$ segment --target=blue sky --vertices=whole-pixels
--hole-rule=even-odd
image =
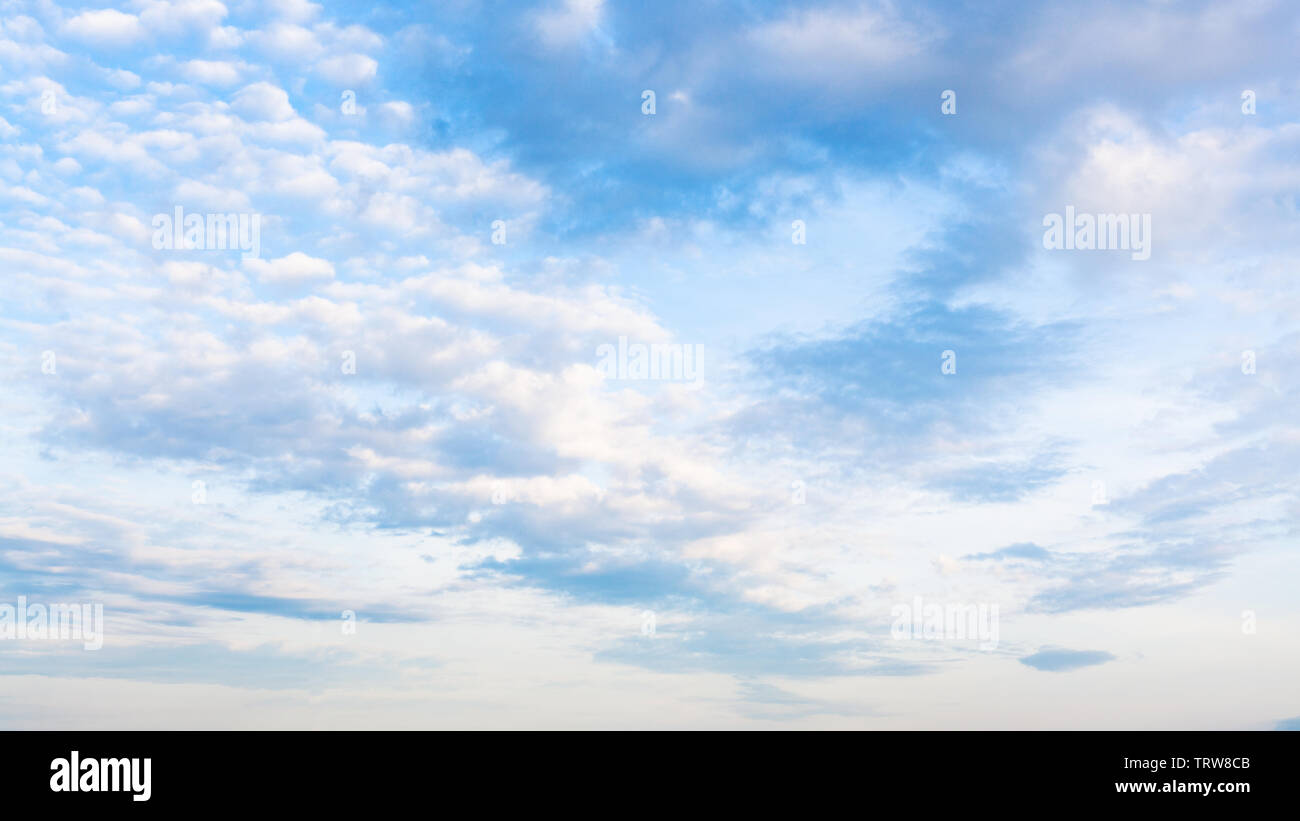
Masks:
[[[597,0],[515,3],[128,2],[109,6],[0,1],[0,601],[103,602],[105,647],[87,652],[74,642],[0,641],[0,723],[9,727],[440,727],[1271,728],[1299,716],[1296,573],[1300,288],[1296,283],[1300,85],[1293,58],[1300,14],[1290,3],[622,3]],[[1045,249],[1044,215],[1150,214],[1152,251]],[[890,611],[916,601],[998,607],[997,648],[964,638],[896,640]],[[258,215],[259,250],[155,248],[156,216],[184,213]],[[701,350],[698,379],[603,380],[596,350],[621,340]]]

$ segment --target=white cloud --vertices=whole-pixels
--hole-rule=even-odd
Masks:
[[[122,69],[114,69],[106,72],[106,78],[108,82],[116,88],[123,91],[128,91],[137,88],[141,83],[141,78],[133,72]]]
[[[69,176],[81,173],[83,167],[76,160],[70,157],[64,157],[55,162],[52,167],[58,173],[65,176]]]
[[[101,193],[96,189],[86,186],[80,186],[71,189],[70,193],[80,204],[96,207],[102,206],[106,200]]]
[[[248,39],[271,60],[300,63],[315,61],[326,51],[317,37],[311,30],[291,23],[275,22],[263,29],[249,33]]]
[[[391,101],[379,105],[377,109],[381,117],[401,126],[408,126],[414,121],[414,109],[410,104],[404,101]]]
[[[44,31],[41,25],[34,19],[25,15],[17,15],[0,21],[0,32],[6,36],[29,42],[43,39]]]
[[[137,16],[121,12],[114,9],[105,9],[84,12],[68,20],[63,27],[63,31],[70,36],[91,45],[101,45],[122,46],[134,43],[143,38],[145,30]]]
[[[306,157],[287,155],[274,162],[270,182],[271,189],[281,195],[307,199],[322,202],[336,195],[340,188],[338,181],[324,168],[320,160],[314,157]]]
[[[230,50],[238,47],[244,42],[244,34],[239,29],[229,26],[219,26],[212,29],[209,36],[209,44],[213,49],[222,50]]]
[[[604,0],[564,0],[559,8],[537,14],[535,21],[536,30],[541,38],[547,45],[555,47],[571,44],[591,31],[599,24],[603,12]]]
[[[244,266],[257,276],[262,282],[284,284],[295,284],[312,281],[331,280],[334,276],[334,266],[325,259],[311,257],[301,252],[295,252],[279,259],[274,260],[244,259]]]
[[[70,60],[67,54],[44,43],[34,44],[4,39],[0,39],[0,64],[14,71],[46,71],[53,67],[62,66]]]
[[[0,197],[4,197],[22,204],[33,206],[44,206],[49,203],[49,199],[25,186],[14,186],[7,189],[0,188]]]
[[[241,67],[233,63],[221,61],[191,60],[182,65],[182,73],[189,81],[221,87],[229,86],[239,82],[242,73]]]
[[[234,189],[225,188],[194,180],[184,180],[175,187],[174,196],[176,203],[183,205],[187,210],[199,212],[239,212],[248,213],[253,210],[248,197],[244,192]]]
[[[886,66],[919,56],[927,46],[939,38],[939,33],[902,20],[889,7],[879,10],[863,7],[855,9],[801,9],[784,18],[762,24],[748,31],[746,39],[758,52],[756,69],[783,77],[822,84],[828,89],[838,85],[852,89],[867,83],[880,83],[880,79],[870,75]]]
[[[362,54],[350,54],[328,58],[320,61],[316,66],[317,73],[327,80],[343,87],[363,85],[374,79],[378,69],[378,64],[374,59]]]
[[[280,19],[298,23],[308,22],[316,17],[321,12],[321,6],[306,0],[268,0],[267,4]]]
[[[233,108],[247,119],[281,121],[297,116],[289,100],[287,92],[277,86],[264,82],[259,82],[248,86],[238,92],[233,100]]]
[[[150,31],[165,35],[176,35],[189,32],[200,33],[208,37],[219,30],[221,21],[227,16],[228,11],[224,4],[216,0],[147,0],[140,15],[141,23]]]

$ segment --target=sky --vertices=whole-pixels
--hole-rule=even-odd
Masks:
[[[1294,59],[1300,9],[1288,2],[632,2],[340,3],[135,0],[107,6],[0,0],[0,602],[102,604],[102,643],[0,636],[0,727],[54,729],[376,728],[1269,729],[1299,726],[1300,310],[1300,76]],[[1121,215],[1135,230],[1103,249],[1074,231],[1081,216]],[[176,241],[175,214],[234,219],[237,231]],[[691,367],[638,370],[649,345]],[[1074,242],[1049,240],[1054,215]],[[955,608],[976,622],[929,618]]]

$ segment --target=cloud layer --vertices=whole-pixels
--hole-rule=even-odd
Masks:
[[[723,6],[546,0],[501,9],[143,0],[113,10],[8,2],[0,26],[0,429],[0,595],[105,604],[105,649],[0,641],[0,691],[42,726],[196,726],[195,698],[234,725],[262,715],[273,726],[800,726],[921,727],[1154,726],[1265,727],[1294,712],[1294,570],[1300,293],[1294,268],[1299,97],[1290,63],[1297,12],[1283,3],[1066,6],[847,3]],[[1043,216],[1065,210],[1151,215],[1152,255],[1043,249]],[[916,601],[999,608],[996,650],[967,633],[893,639],[891,608]],[[687,344],[704,353],[690,379],[607,378],[597,351],[632,344],[671,361]],[[103,717],[54,709],[87,690],[112,707]],[[1249,681],[1256,699],[1228,704],[1218,696]]]

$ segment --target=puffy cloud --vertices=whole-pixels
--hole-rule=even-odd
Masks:
[[[182,73],[185,78],[193,82],[222,87],[234,85],[240,81],[242,72],[240,66],[229,62],[204,60],[190,60],[182,65]]]
[[[266,82],[258,82],[241,89],[233,99],[233,109],[245,117],[252,120],[284,121],[294,117],[295,111],[289,100],[288,94],[281,88]]]
[[[63,31],[70,36],[90,45],[126,46],[144,38],[145,31],[138,16],[111,9],[82,12],[63,23]]]
[[[379,63],[372,58],[362,54],[347,54],[327,58],[317,63],[316,70],[324,79],[341,87],[365,85],[375,78]]]
[[[221,22],[228,14],[228,8],[218,0],[146,0],[140,13],[140,23],[152,32],[164,36],[173,36],[186,33],[199,33],[208,38],[219,31]]]
[[[301,252],[295,252],[287,256],[274,260],[249,259],[244,262],[244,266],[251,271],[262,281],[272,283],[300,283],[313,280],[326,280],[334,278],[334,267],[328,260],[311,257]]]

